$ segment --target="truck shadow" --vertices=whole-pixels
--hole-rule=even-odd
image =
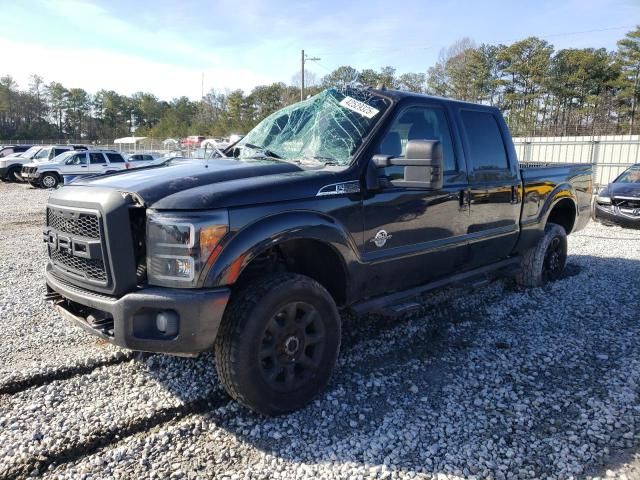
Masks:
[[[640,383],[640,324],[638,316],[640,285],[633,282],[640,270],[639,260],[571,255],[564,279],[540,289],[520,290],[500,280],[472,292],[454,287],[422,297],[424,309],[419,315],[397,318],[343,316],[345,337],[339,365],[327,390],[307,408],[284,417],[267,420],[230,401],[221,415],[214,409],[201,414],[204,420],[233,434],[237,439],[284,462],[342,464],[355,470],[346,476],[390,469],[434,475],[438,473],[497,478],[511,471],[523,477],[602,475],[631,461],[640,446],[640,436],[635,429],[640,421],[638,390]],[[192,401],[184,386],[191,381],[217,392],[219,387],[210,354],[198,359],[178,360],[154,355],[149,374],[179,397]]]

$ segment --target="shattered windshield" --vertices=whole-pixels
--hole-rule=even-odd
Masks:
[[[389,100],[363,89],[347,88],[343,89],[328,89],[308,99],[280,110],[267,117],[246,135],[236,146],[240,148],[239,158],[253,158],[260,155],[298,162],[326,163],[340,165],[348,165],[352,155],[372,128],[379,120],[390,103]]]

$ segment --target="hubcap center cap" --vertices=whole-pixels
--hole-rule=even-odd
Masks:
[[[295,336],[289,336],[285,341],[284,345],[286,354],[290,355],[291,356],[296,354],[300,346],[300,342],[298,338]]]

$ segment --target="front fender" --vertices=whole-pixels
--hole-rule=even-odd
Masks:
[[[344,269],[348,277],[353,269],[361,263],[356,245],[352,237],[341,225],[328,215],[313,211],[290,211],[276,214],[263,218],[242,228],[225,243],[221,251],[212,264],[205,278],[204,287],[210,288],[231,285],[236,281],[246,266],[255,258],[267,249],[290,240],[301,239],[316,240],[326,244],[333,248],[342,260]],[[349,285],[349,277],[346,284]]]

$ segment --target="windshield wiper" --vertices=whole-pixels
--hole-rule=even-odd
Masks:
[[[274,158],[278,159],[282,159],[284,158],[280,155],[276,154],[275,152],[271,151],[264,147],[248,143],[244,143],[243,146],[251,148],[255,150],[261,151],[265,156]]]

